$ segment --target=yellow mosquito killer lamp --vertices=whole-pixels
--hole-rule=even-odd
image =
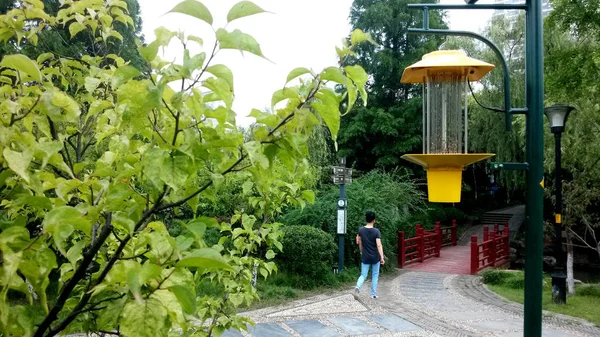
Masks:
[[[423,166],[427,173],[428,197],[430,202],[456,203],[461,201],[462,172],[466,166],[488,158],[494,155],[489,153],[468,153],[468,81],[477,81],[493,69],[494,65],[468,57],[464,52],[456,50],[430,52],[423,56],[422,60],[408,67],[404,71],[401,79],[401,83],[423,83],[423,154],[406,154],[401,158]]]

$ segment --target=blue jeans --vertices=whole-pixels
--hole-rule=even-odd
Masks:
[[[380,261],[375,264],[368,264],[362,263],[361,268],[361,274],[357,282],[356,287],[359,291],[366,280],[369,270],[369,268],[372,267],[372,273],[371,292],[371,296],[376,296],[376,292],[379,274],[380,266]]]

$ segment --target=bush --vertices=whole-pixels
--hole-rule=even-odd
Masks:
[[[482,279],[485,284],[496,285],[504,286],[513,289],[524,289],[525,281],[523,272],[510,272],[499,270],[486,270],[481,273]]]
[[[483,282],[486,284],[495,285],[500,285],[505,283],[507,279],[511,277],[511,274],[507,272],[499,270],[484,270],[481,274]]]
[[[365,219],[364,215],[366,210],[373,210],[377,215],[376,227],[381,231],[384,250],[388,263],[384,266],[383,271],[394,269],[395,265],[397,248],[397,231],[404,231],[409,233],[414,232],[414,216],[425,214],[426,207],[424,195],[410,176],[402,171],[384,172],[372,171],[354,180],[352,184],[346,186],[346,192],[348,201],[347,232],[345,239],[345,254],[347,266],[358,266],[360,262],[360,255],[358,247],[354,240],[359,228],[365,224]],[[331,186],[319,192],[315,204],[307,206],[303,209],[291,209],[279,221],[291,226],[306,225],[317,227],[333,235],[337,235],[336,202],[339,197],[339,186]]]
[[[309,226],[287,226],[283,228],[284,235],[283,244],[283,252],[278,255],[279,266],[285,271],[298,275],[318,283],[332,273],[332,265],[337,249],[332,236],[320,229]],[[311,286],[307,284],[300,284],[304,288]],[[303,283],[301,282],[289,282],[292,283]]]
[[[583,296],[596,297],[600,298],[600,284],[584,284],[586,285],[581,285],[577,287],[577,294]]]

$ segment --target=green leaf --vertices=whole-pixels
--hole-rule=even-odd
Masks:
[[[22,227],[13,226],[5,230],[0,233],[0,251],[8,252],[10,251],[14,252],[18,252],[24,249],[28,245],[30,241],[30,237],[29,232],[26,228]]]
[[[365,88],[366,83],[367,85],[368,79],[368,75],[364,69],[360,66],[356,65],[354,66],[348,66],[344,68],[349,77],[356,85],[361,95],[361,97],[365,106],[367,105],[367,94]]]
[[[266,254],[266,258],[269,259],[273,259],[275,256],[275,252],[272,250],[268,250]]]
[[[193,291],[186,287],[179,285],[175,285],[167,289],[172,292],[176,297],[185,313],[190,314],[196,314],[196,296]]]
[[[204,269],[223,269],[233,271],[233,268],[227,264],[225,260],[217,250],[210,248],[203,248],[194,250],[191,254],[177,262],[176,267],[194,267]]]
[[[219,41],[219,47],[222,49],[236,49],[242,51],[240,52],[246,51],[261,57],[265,58],[257,41],[253,37],[238,30],[237,29],[232,32],[229,32],[222,28],[219,28],[216,33],[217,40]]]
[[[30,179],[28,168],[30,164],[32,159],[32,155],[30,151],[25,151],[24,153],[18,152],[13,151],[6,147],[3,152],[4,159],[7,161],[9,168],[17,174],[27,182],[29,183]]]
[[[250,1],[240,1],[231,8],[227,16],[227,21],[230,22],[239,18],[253,15],[265,12],[264,10],[255,4]]]
[[[314,204],[315,200],[315,194],[313,191],[309,190],[303,190],[301,193],[302,197],[311,204]]]
[[[220,99],[224,102],[227,108],[231,108],[233,101],[233,88],[229,85],[227,81],[221,78],[213,78],[211,77],[203,82],[203,86],[210,90]]]
[[[161,177],[161,170],[164,162],[168,155],[163,149],[157,148],[152,148],[144,153],[144,156],[142,161],[143,165],[143,172],[148,179],[156,189],[161,189],[163,185]]]
[[[169,155],[165,156],[161,164],[161,167],[159,173],[162,181],[169,186],[176,190],[181,189],[186,183],[194,168],[192,159],[188,156],[180,152],[176,152]]]
[[[111,81],[111,85],[114,90],[124,83],[131,79],[141,75],[141,73],[137,69],[132,66],[127,65],[118,68],[113,75]]]
[[[322,102],[316,102],[311,105],[319,114],[325,123],[328,127],[331,133],[333,140],[336,140],[340,125],[339,100],[335,92],[330,89],[326,88],[321,88],[315,97]]]
[[[324,80],[332,81],[343,85],[346,85],[346,77],[343,73],[341,69],[336,67],[327,67],[321,74],[321,79]]]
[[[368,41],[376,45],[378,44],[372,39],[371,34],[363,32],[361,29],[355,29],[351,34],[351,44],[354,45],[358,44],[362,42]]]
[[[121,314],[120,325],[120,330],[123,336],[142,337],[167,336],[171,325],[168,319],[168,314],[162,303],[157,299],[151,298],[141,303],[133,301],[126,304]]]
[[[156,57],[158,53],[159,48],[159,44],[157,41],[153,41],[153,42],[147,45],[148,46],[143,46],[139,47],[139,50],[142,57],[148,62],[152,62]]]
[[[86,90],[90,93],[93,93],[101,83],[101,80],[97,78],[90,77],[86,77],[85,80],[85,86]]]
[[[77,180],[78,179],[74,179],[72,180],[65,180],[58,184],[55,190],[58,197],[62,200],[66,202],[67,202],[71,199],[67,197],[68,193],[72,191],[73,189],[77,188],[81,185],[81,181]]]
[[[222,79],[227,82],[230,88],[234,88],[233,78],[233,74],[231,70],[226,66],[221,64],[217,64],[209,67],[206,70],[207,72],[212,74],[218,78]]]
[[[262,146],[259,142],[255,141],[251,141],[244,144],[244,148],[245,148],[251,161],[254,165],[258,165],[264,169],[267,169],[269,166],[269,160],[264,154],[262,150]]]
[[[350,112],[353,107],[354,106],[358,96],[358,93],[357,88],[352,81],[348,81],[346,86],[347,86],[348,103],[346,111],[346,113]]]
[[[288,83],[294,79],[300,76],[311,72],[309,69],[301,67],[300,67],[292,70],[288,75],[286,80],[286,84]]]
[[[21,73],[26,74],[38,82],[42,82],[42,76],[37,63],[33,61],[26,56],[22,54],[16,54],[4,56],[1,62],[0,61],[0,66],[11,68],[17,70]]]
[[[69,30],[71,40],[72,39],[80,32],[86,29],[86,26],[83,24],[76,21],[74,21],[69,25]]]
[[[180,13],[192,16],[206,22],[211,25],[213,24],[213,18],[210,12],[206,6],[199,1],[191,0],[185,0],[176,5],[173,9],[168,12],[171,13]]]
[[[91,233],[91,226],[90,221],[83,217],[83,214],[76,209],[70,206],[61,206],[53,209],[46,214],[42,223],[45,232],[51,233],[58,248],[65,257],[67,254],[63,244],[68,237],[72,234],[75,229],[79,230],[88,235]]]
[[[271,107],[274,108],[276,104],[286,99],[294,99],[298,98],[299,94],[298,93],[298,89],[295,87],[288,87],[278,90],[273,93],[271,103]]]

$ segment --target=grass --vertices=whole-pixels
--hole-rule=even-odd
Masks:
[[[576,295],[567,297],[567,305],[559,305],[552,303],[551,292],[551,278],[545,275],[542,297],[543,309],[549,311],[566,315],[585,319],[599,326],[600,326],[600,309],[597,307],[600,302],[600,284],[580,285],[576,286]],[[495,270],[489,270],[482,274],[484,282],[490,290],[509,300],[523,304],[524,302],[524,272],[510,272]]]

